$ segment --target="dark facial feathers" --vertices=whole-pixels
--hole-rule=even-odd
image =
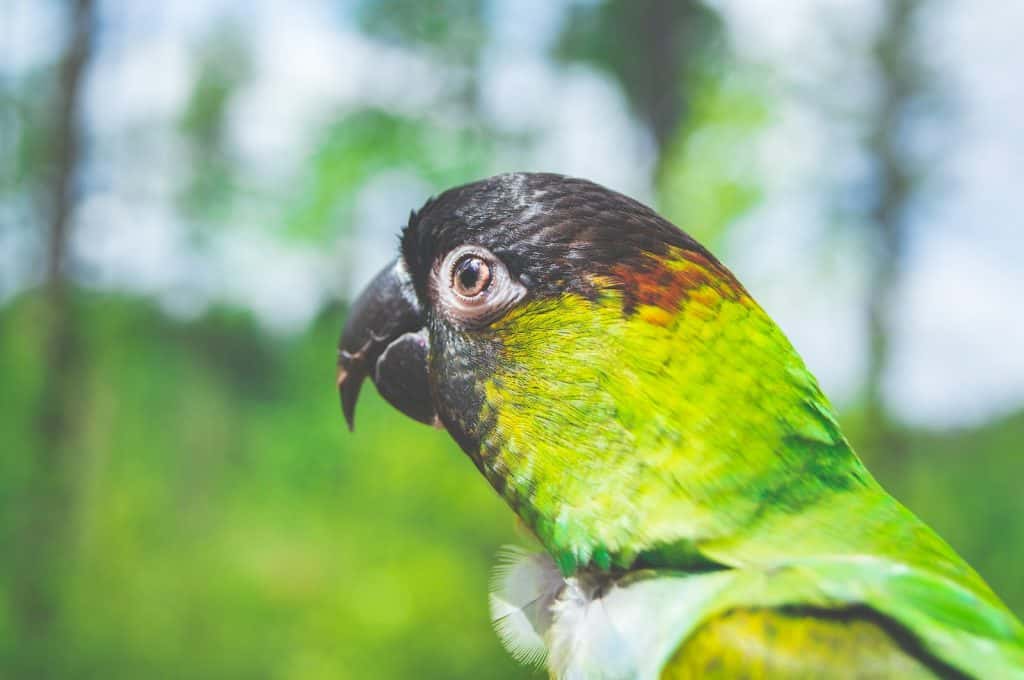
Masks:
[[[695,251],[714,262],[714,258],[692,238],[637,201],[589,181],[548,173],[508,173],[454,188],[428,201],[418,212],[413,213],[402,235],[401,251],[421,300],[426,300],[426,284],[435,259],[454,248],[466,244],[483,246],[502,259],[536,297],[568,292],[590,295],[589,276],[606,274],[610,267],[639,259],[645,254],[662,255],[670,246]]]

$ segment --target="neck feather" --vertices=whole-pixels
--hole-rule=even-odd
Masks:
[[[605,568],[631,568],[639,563],[707,566],[702,544],[730,536],[768,513],[796,512],[829,496],[874,484],[842,436],[828,402],[784,335],[734,279],[703,258],[678,254],[594,283],[600,292],[591,298],[570,294],[535,301],[509,314],[493,330],[503,340],[497,369],[484,388],[480,453],[483,473],[529,525],[567,573],[587,564]]]

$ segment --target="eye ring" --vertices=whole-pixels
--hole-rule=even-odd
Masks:
[[[436,262],[431,286],[438,308],[449,321],[466,328],[481,328],[500,318],[527,294],[526,286],[512,274],[504,262],[493,253],[480,246],[467,244],[455,248]]]
[[[464,298],[474,298],[485,292],[492,283],[492,268],[486,259],[475,253],[466,253],[454,263],[451,269],[451,288],[454,293]]]

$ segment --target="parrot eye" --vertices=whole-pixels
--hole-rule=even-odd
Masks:
[[[491,281],[490,267],[484,259],[476,255],[468,254],[456,263],[453,272],[452,287],[457,294],[468,298],[477,296],[487,288]]]
[[[512,276],[502,261],[491,252],[481,247],[468,245],[456,248],[445,256],[435,270],[434,289],[439,298],[440,308],[451,321],[467,326],[482,327],[497,319],[526,294],[526,287]]]

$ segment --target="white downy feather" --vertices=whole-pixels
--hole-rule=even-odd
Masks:
[[[531,553],[519,548],[508,548],[503,554],[492,583],[491,604],[492,620],[505,646],[514,657],[527,663],[538,664],[545,660],[553,677],[565,680],[626,680],[656,678],[684,635],[696,624],[704,607],[732,578],[725,572],[687,577],[664,576],[635,580],[624,585],[615,584],[604,574],[583,574],[564,579],[553,561],[546,553]]]
[[[532,665],[542,665],[547,653],[544,637],[552,622],[552,605],[565,582],[551,557],[545,552],[531,552],[516,546],[505,546],[499,554],[499,561],[493,572],[490,597],[490,606],[492,623],[507,650],[520,662]]]

